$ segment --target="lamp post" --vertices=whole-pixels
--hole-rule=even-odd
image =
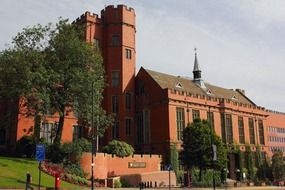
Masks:
[[[209,123],[211,132],[211,136],[210,138],[212,149],[212,164],[213,176],[212,180],[213,188],[214,190],[216,189],[215,185],[216,187],[215,180],[215,175],[214,164],[214,160],[215,162],[217,158],[216,151],[216,146],[213,141],[213,136],[214,132],[213,134],[212,122],[210,109],[211,107],[209,104],[208,117]]]
[[[91,133],[92,139],[92,154],[91,163],[92,161],[91,166],[91,190],[94,190],[94,83],[92,80],[92,88],[91,86],[92,94],[91,92],[92,100],[92,109],[91,121],[92,135]]]

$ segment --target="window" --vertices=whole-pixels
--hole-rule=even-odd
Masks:
[[[4,145],[6,142],[6,132],[5,128],[0,128],[0,145]]]
[[[245,143],[244,128],[244,124],[243,117],[238,117],[238,122],[239,136],[239,142],[243,144]]]
[[[260,142],[259,143],[263,145],[265,144],[264,139],[264,130],[263,121],[262,120],[258,120],[258,124],[259,134],[259,140]]]
[[[125,108],[128,110],[132,109],[131,108],[131,93],[126,93],[125,96]]]
[[[225,124],[226,128],[226,130],[227,142],[232,143],[233,143],[233,136],[232,121],[232,116],[230,114],[226,114]]]
[[[184,109],[185,108],[176,108],[176,115],[177,131],[177,140],[182,140],[183,138],[183,132],[185,125]]]
[[[53,142],[56,132],[57,128],[57,125],[54,123],[48,123],[44,122],[41,127],[40,134],[40,138],[44,138],[48,144],[54,143]]]
[[[137,112],[136,116],[137,126],[137,143],[142,144],[150,143],[150,111],[148,110],[145,110]]]
[[[112,71],[112,87],[119,87],[119,71]]]
[[[249,118],[248,121],[249,129],[250,143],[251,144],[255,144],[255,137],[254,126],[254,122],[252,118]]]
[[[125,121],[126,132],[126,136],[131,136],[131,118],[126,118]]]
[[[179,82],[178,82],[175,87],[179,88],[183,88],[182,84]]]
[[[118,139],[119,137],[119,122],[114,122],[113,126],[112,127],[112,138],[114,139]]]
[[[82,137],[83,137],[83,130],[82,126],[74,125],[73,128],[73,141],[76,140],[77,140]]]
[[[221,127],[222,135],[222,139],[224,143],[227,143],[226,135],[225,120],[225,114],[223,113],[221,113]]]
[[[136,116],[137,126],[138,130],[137,128],[137,135],[138,139],[137,137],[137,141],[140,145],[141,144],[144,142],[143,138],[144,140],[144,135],[143,131],[144,133],[143,124],[143,112],[139,111],[141,112],[137,112]]]
[[[118,113],[119,109],[119,103],[118,96],[114,95],[116,96],[112,96],[112,113]]]
[[[120,44],[120,40],[119,35],[113,35],[112,38],[112,43],[111,41],[112,46],[119,46]]]
[[[126,59],[131,59],[132,57],[132,53],[131,49],[126,49],[128,48],[125,49]]]
[[[192,116],[193,120],[197,118],[200,118],[200,114],[199,110],[192,110]]]
[[[210,125],[213,130],[213,133],[215,131],[214,122],[214,113],[212,112],[207,112],[207,120],[209,121]]]

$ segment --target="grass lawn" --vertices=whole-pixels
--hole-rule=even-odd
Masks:
[[[25,188],[26,172],[29,171],[32,177],[32,185],[34,188],[38,187],[39,177],[38,162],[33,159],[22,158],[6,157],[1,157],[0,155],[0,188]],[[54,187],[54,177],[48,175],[43,172],[41,172],[41,186],[44,187]],[[72,184],[61,181],[60,186],[62,188],[75,189],[84,189],[84,187],[77,186]]]

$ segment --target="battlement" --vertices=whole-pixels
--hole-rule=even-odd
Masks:
[[[175,89],[168,89],[169,93],[174,94],[181,96],[182,97],[180,98],[185,100],[186,97],[190,97],[194,99],[206,100],[209,102],[214,102],[218,103],[221,107],[227,107],[227,105],[232,106],[251,109],[261,111],[265,111],[265,108],[263,107],[253,105],[239,102],[235,100],[224,98],[215,97],[201,94],[196,94],[189,92],[184,91]]]
[[[266,112],[271,113],[282,115],[285,115],[285,113],[283,112],[281,112],[273,110],[266,109]]]
[[[99,16],[98,15],[94,13],[89,13],[91,12],[87,11],[75,20],[76,23],[89,21],[90,22],[96,22],[100,20]]]
[[[135,13],[133,12],[135,12],[133,8],[131,7],[127,7],[126,5],[120,4],[116,6],[112,5],[108,5],[107,8],[106,6],[104,10],[101,11],[104,12],[108,10],[117,9],[121,9],[131,12]]]

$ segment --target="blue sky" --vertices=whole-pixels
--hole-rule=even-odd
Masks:
[[[204,80],[218,86],[232,89],[239,88],[244,89],[246,93],[257,105],[271,109],[285,112],[285,74],[283,74],[285,67],[285,1],[281,0],[166,0],[126,0],[122,1],[102,0],[1,0],[0,7],[0,21],[1,25],[0,40],[0,50],[4,49],[6,43],[10,43],[13,36],[25,26],[31,26],[38,23],[43,24],[57,21],[59,17],[68,18],[72,21],[86,11],[93,12],[99,14],[105,5],[115,4],[123,4],[135,8],[137,19],[137,70],[141,67],[175,75],[192,77],[194,54],[194,47],[198,48],[198,57]]]

